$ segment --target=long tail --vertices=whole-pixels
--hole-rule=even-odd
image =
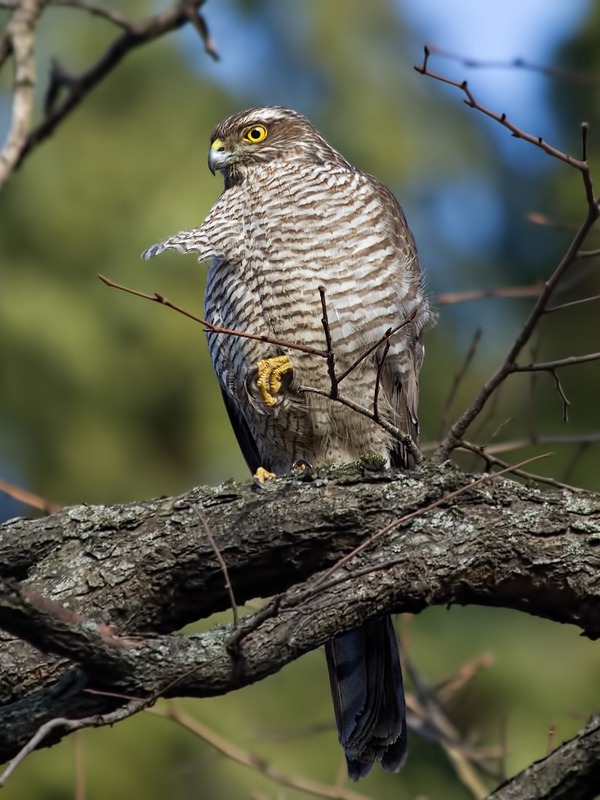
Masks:
[[[405,704],[398,646],[391,616],[370,621],[358,628],[340,635],[325,646],[337,728],[340,742],[345,751],[349,776],[355,780],[366,775],[375,761],[379,761],[385,770],[395,772],[401,767],[407,752]]]

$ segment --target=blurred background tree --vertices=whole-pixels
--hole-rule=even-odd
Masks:
[[[578,176],[464,108],[458,95],[414,73],[426,41],[468,57],[509,62],[514,58],[577,70],[590,78],[548,77],[532,69],[471,69],[452,59],[443,64],[447,75],[467,79],[479,98],[529,130],[578,155],[581,119],[592,121],[592,159],[597,154],[600,12],[590,1],[507,0],[500,6],[460,0],[446,7],[431,0],[305,0],[209,0],[203,9],[221,59],[212,63],[191,26],[133,52],[25,162],[0,193],[0,476],[58,502],[117,502],[182,491],[193,485],[246,477],[198,326],[162,308],[106,288],[97,273],[169,298],[201,314],[205,267],[174,254],[144,265],[138,254],[153,241],[202,221],[222,188],[205,167],[208,138],[217,121],[250,105],[283,104],[303,112],[353,164],[382,178],[398,195],[417,239],[431,294],[504,285],[528,285],[546,277],[570,235],[560,226],[533,226],[526,215],[536,211],[569,226],[578,222],[585,206]],[[546,753],[549,724],[557,723],[557,742],[573,734],[596,703],[600,650],[571,630],[506,611],[472,608],[428,611],[411,624],[410,656],[429,680],[436,683],[488,649],[496,662],[454,700],[451,714],[461,731],[474,731],[485,744],[498,743],[505,727],[509,775]],[[258,775],[217,757],[202,741],[146,713],[111,730],[89,731],[30,757],[4,789],[5,797],[38,800],[73,796],[75,752],[82,752],[88,798],[302,798],[307,794],[277,787]],[[269,759],[281,770],[332,783],[343,760],[336,742],[323,657],[317,651],[258,685],[225,697],[184,703],[191,712],[228,739]],[[458,412],[502,356],[532,301],[487,300],[442,308],[437,326],[429,331],[422,387],[423,441],[435,441],[447,392],[475,329],[483,327],[482,343],[455,405]],[[483,438],[505,423],[504,436],[516,439],[534,428],[539,433],[575,433],[597,428],[598,369],[595,364],[570,370],[563,381],[572,404],[568,428],[550,378],[539,376],[533,406],[527,377],[513,378]],[[48,7],[38,31],[38,72],[43,77],[53,56],[75,74],[99,58],[116,33],[108,22],[67,7]],[[412,735],[410,761],[398,777],[375,771],[358,788],[374,798],[468,798],[439,747]],[[557,357],[588,351],[596,325],[593,303],[547,320],[537,355]],[[597,451],[589,447],[568,474],[570,482],[596,490],[600,484]],[[596,259],[581,264],[575,285],[561,299],[600,293]],[[542,469],[560,478],[572,462],[575,448],[563,448]],[[9,126],[10,76],[1,73],[0,133]],[[160,4],[138,0],[110,5],[129,15],[152,13]],[[1,497],[2,519],[26,511]],[[482,464],[468,459],[462,465],[477,470]]]

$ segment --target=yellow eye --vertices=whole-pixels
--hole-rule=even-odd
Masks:
[[[247,129],[243,137],[245,141],[252,143],[259,143],[263,141],[267,136],[267,129],[262,125],[255,125]]]

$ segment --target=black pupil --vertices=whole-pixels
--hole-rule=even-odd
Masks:
[[[253,129],[252,129],[250,133],[250,137],[255,140],[260,138],[261,136],[261,130],[257,128]]]

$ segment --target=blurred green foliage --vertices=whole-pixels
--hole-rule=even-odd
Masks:
[[[208,137],[215,124],[230,113],[252,104],[281,103],[303,110],[352,162],[387,181],[404,203],[427,268],[431,292],[527,283],[545,278],[564,250],[568,234],[525,224],[523,215],[532,209],[575,224],[583,214],[583,194],[577,174],[548,160],[536,176],[506,158],[487,126],[463,107],[460,96],[412,72],[420,53],[412,32],[392,2],[363,3],[359,0],[230,2],[204,8],[224,61],[211,66],[196,35],[185,30],[134,52],[25,163],[0,194],[0,473],[58,502],[117,502],[182,491],[195,484],[247,476],[229,427],[199,326],[166,309],[107,288],[97,278],[99,272],[143,291],[158,292],[200,314],[205,270],[190,257],[168,254],[146,265],[138,253],[164,236],[202,221],[221,187],[205,167]],[[491,649],[496,661],[453,700],[451,712],[461,730],[479,733],[484,744],[497,744],[506,725],[509,774],[546,753],[548,725],[557,723],[557,742],[573,734],[596,704],[600,651],[572,630],[510,612],[472,608],[427,611],[410,628],[410,656],[430,682],[443,681],[464,663]],[[305,798],[215,755],[206,745],[170,723],[146,713],[114,728],[81,734],[88,799]],[[182,704],[218,733],[270,760],[280,770],[332,783],[343,760],[335,739],[324,661],[320,652],[311,654],[261,684],[224,697]],[[455,405],[458,412],[498,362],[532,302],[502,300],[442,308],[438,325],[429,332],[422,384],[423,439],[435,439],[447,392],[475,327],[484,325],[483,344]],[[548,376],[539,376],[533,406],[527,378],[513,379],[480,436],[483,442],[504,422],[507,439],[529,432],[570,433],[597,428],[598,368],[594,365],[566,372],[562,379],[572,402],[571,424],[565,429],[560,401]],[[375,771],[356,789],[374,798],[467,798],[439,747],[412,736],[412,755],[399,777]],[[107,23],[68,8],[47,11],[40,32],[38,66],[42,75],[52,54],[76,72],[98,57],[116,33]],[[72,737],[58,747],[31,755],[4,789],[5,799],[58,800],[74,796],[75,741]],[[556,357],[598,349],[594,309],[592,305],[546,319],[538,346],[539,357]],[[466,218],[478,247],[438,223],[436,197],[456,185],[483,187],[502,205],[498,219]],[[578,152],[577,125],[581,117],[597,118],[597,89],[571,82],[556,87],[553,97],[566,148]],[[565,63],[598,73],[600,18],[597,9],[562,53]],[[561,301],[599,292],[596,263],[584,263]],[[590,448],[578,461],[569,480],[594,489],[600,485],[597,454]],[[558,450],[539,470],[560,477],[573,457],[574,449]],[[127,13],[149,13],[151,2],[127,3]],[[464,466],[479,470],[479,463],[465,458]],[[457,213],[474,214],[457,201]]]

